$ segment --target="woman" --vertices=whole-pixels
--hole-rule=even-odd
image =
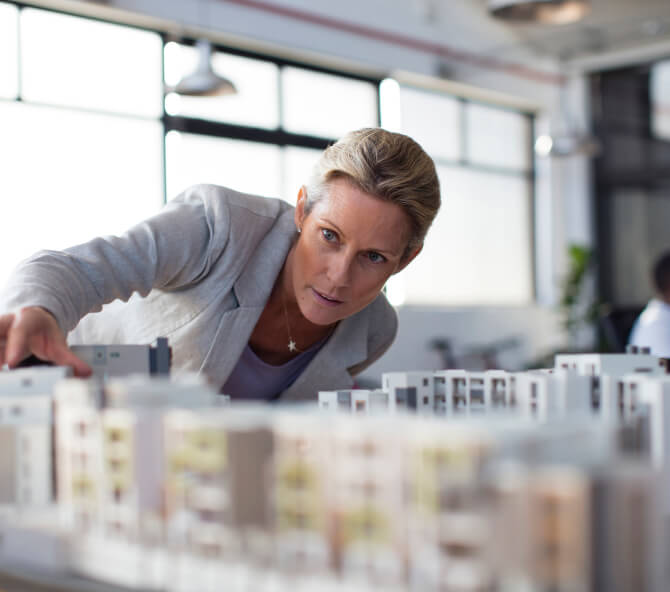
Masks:
[[[203,185],[190,188],[154,216],[119,237],[100,238],[62,252],[41,252],[19,265],[6,289],[0,321],[0,340],[4,337],[6,347],[0,349],[0,362],[13,367],[30,353],[58,364],[71,365],[78,375],[86,376],[91,369],[69,351],[65,336],[71,331],[69,343],[146,343],[167,335],[173,348],[173,368],[203,372],[218,389],[236,398],[296,400],[314,398],[319,390],[351,387],[354,376],[379,358],[391,345],[397,329],[397,316],[381,292],[388,277],[404,268],[418,253],[440,203],[439,186],[434,164],[417,143],[405,136],[380,129],[363,129],[349,134],[323,152],[310,185],[300,188],[295,209],[280,200],[251,196],[220,187]],[[117,303],[101,308],[114,300],[127,301],[120,309]]]

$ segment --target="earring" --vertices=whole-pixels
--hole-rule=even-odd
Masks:
[[[301,227],[298,227],[297,230],[298,234],[302,233],[301,232]]]

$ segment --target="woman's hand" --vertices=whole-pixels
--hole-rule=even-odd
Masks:
[[[66,342],[65,337],[56,320],[47,310],[39,307],[26,307],[15,313],[0,315],[0,366],[6,363],[10,368],[14,368],[23,360],[32,354],[41,359],[62,366],[70,366],[74,371],[75,376],[82,377],[90,376],[92,372],[90,367],[71,352]]]

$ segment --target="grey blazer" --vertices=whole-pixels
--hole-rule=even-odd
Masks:
[[[159,336],[168,336],[173,350],[173,369],[202,372],[218,388],[223,385],[235,366],[257,322],[296,235],[293,208],[281,200],[258,197],[211,185],[197,185],[186,190],[156,215],[134,227],[120,237],[102,237],[61,252],[43,251],[21,263],[10,278],[2,298],[2,311],[12,311],[31,304],[51,310],[71,343],[149,343]],[[397,315],[381,293],[369,306],[338,324],[337,328],[293,385],[281,394],[281,400],[315,399],[318,391],[352,387],[353,377],[381,356],[391,344],[397,331]]]

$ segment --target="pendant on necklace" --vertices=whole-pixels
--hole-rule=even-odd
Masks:
[[[289,352],[293,352],[297,351],[297,347],[295,342],[291,339],[290,341],[289,339],[288,348]]]

